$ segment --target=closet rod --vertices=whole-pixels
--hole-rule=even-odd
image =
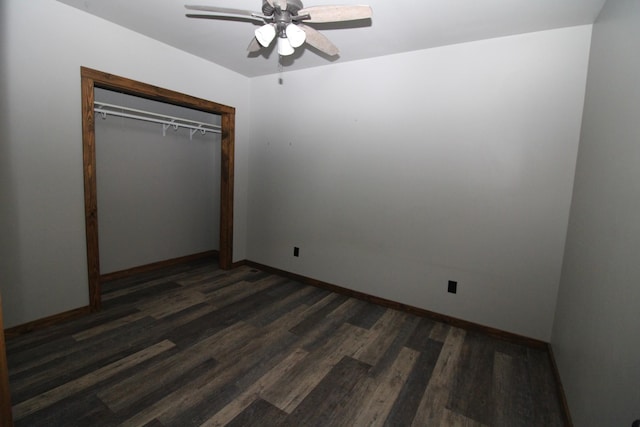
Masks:
[[[161,124],[163,125],[163,136],[166,135],[166,131],[170,126],[175,129],[184,128],[190,129],[190,138],[197,132],[204,134],[208,132],[217,133],[221,133],[221,126],[172,116],[159,114],[127,107],[95,101],[94,104],[94,111],[102,115],[103,119],[108,115],[128,118]]]

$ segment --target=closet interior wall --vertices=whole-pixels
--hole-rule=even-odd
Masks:
[[[220,135],[211,133],[204,135],[199,132],[191,135],[188,129],[168,129],[163,137],[163,125],[115,116],[102,117],[98,112],[95,119],[96,149],[96,169],[100,263],[100,273],[106,274],[156,262],[219,249],[220,197]],[[95,88],[95,101],[219,125],[221,116],[102,89]]]

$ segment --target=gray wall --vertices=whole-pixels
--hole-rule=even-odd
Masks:
[[[640,123],[640,3],[636,0],[609,0],[594,26],[584,114],[566,248],[552,343],[573,418],[576,426],[630,426],[633,420],[640,418]]]
[[[0,283],[4,306],[5,326],[9,327],[87,305],[88,294],[84,215],[84,199],[82,165],[80,67],[85,66],[235,107],[236,111],[236,126],[234,230],[234,261],[245,259],[246,201],[249,115],[248,79],[236,73],[53,0],[8,0],[1,3],[5,11],[0,28],[4,53],[3,58],[1,114],[5,122],[1,129],[2,178],[0,182],[1,206]]]
[[[356,290],[539,339],[550,340],[567,225],[584,96],[591,25],[468,43],[251,79],[252,148],[250,154],[248,259]],[[458,281],[458,295],[446,293],[448,279]],[[300,246],[300,258],[292,257],[292,246]]]
[[[188,129],[168,129],[163,136],[162,125],[110,115],[103,119],[98,114],[95,122],[97,187],[100,255],[100,268],[102,274],[219,248],[220,152],[220,135],[212,133],[202,134],[198,131],[191,137]],[[215,115],[96,88],[96,101],[212,124],[220,125],[220,117]]]

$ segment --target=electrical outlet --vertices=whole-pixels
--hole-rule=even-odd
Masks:
[[[298,247],[294,247],[293,254],[294,257],[299,257],[299,249]]]
[[[457,281],[453,281],[449,280],[448,283],[448,292],[451,293],[456,294],[457,292]]]

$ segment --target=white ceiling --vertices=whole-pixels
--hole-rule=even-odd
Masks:
[[[606,0],[355,0],[305,0],[304,6],[339,4],[369,4],[373,10],[373,18],[369,21],[357,21],[356,28],[342,28],[336,24],[314,25],[338,46],[341,52],[337,59],[329,59],[311,48],[298,48],[293,56],[284,58],[284,70],[300,69],[452,44],[516,34],[593,23]],[[258,25],[248,22],[185,18],[184,4],[198,4],[261,11],[261,0],[178,0],[57,0],[213,62],[249,77],[279,72],[277,53],[273,48],[257,56],[249,56],[246,49]]]

